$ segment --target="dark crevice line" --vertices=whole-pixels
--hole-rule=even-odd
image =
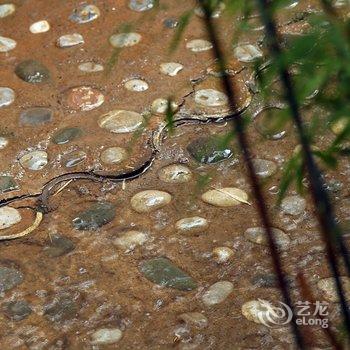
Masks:
[[[348,274],[350,274],[350,270],[349,253],[335,219],[334,210],[324,186],[322,175],[314,160],[306,131],[302,119],[298,102],[294,90],[288,69],[285,65],[280,68],[280,76],[285,92],[285,96],[290,108],[292,117],[297,128],[297,131],[302,148],[310,182],[312,195],[326,248],[329,264],[334,277],[345,323],[348,331],[350,331],[350,318],[348,306],[346,301],[343,287],[340,280],[340,268],[338,264],[337,257],[336,245],[338,246]],[[277,59],[281,57],[283,53],[279,43],[277,29],[275,22],[272,15],[271,3],[266,0],[257,0],[260,10],[261,16],[269,42],[269,49],[273,57]]]
[[[269,217],[267,206],[256,174],[253,166],[251,153],[246,135],[244,131],[244,125],[241,114],[233,119],[233,126],[238,138],[243,157],[248,170],[248,174],[258,208],[259,214],[267,235],[268,243],[270,250],[274,268],[285,303],[292,309],[292,318],[291,323],[296,342],[300,349],[305,349],[304,342],[301,333],[296,323],[295,315],[293,309],[290,292],[287,283],[285,275],[282,268],[281,261],[275,239],[272,232],[272,223]],[[215,56],[218,60],[218,64],[222,72],[226,71],[225,57],[219,43],[217,34],[212,21],[210,3],[206,0],[198,0],[205,14],[204,19],[205,25],[210,39],[212,43]],[[236,99],[229,76],[226,74],[222,74],[221,81],[228,98],[231,108],[237,107]]]

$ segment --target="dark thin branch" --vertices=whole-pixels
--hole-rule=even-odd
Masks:
[[[334,277],[346,327],[350,332],[350,318],[349,311],[344,294],[344,290],[340,280],[340,271],[336,255],[335,245],[338,246],[345,264],[348,274],[350,274],[350,268],[349,255],[340,231],[335,219],[333,208],[325,188],[321,173],[314,160],[306,131],[301,117],[299,105],[296,97],[288,67],[282,63],[280,70],[280,76],[286,95],[286,99],[289,105],[294,122],[295,123],[302,148],[306,166],[308,173],[311,187],[311,191],[321,229],[326,246],[327,257]],[[271,8],[271,3],[266,0],[257,0],[260,7],[260,11],[265,28],[270,51],[273,57],[277,59],[282,58],[282,51],[279,43],[276,25],[273,18]]]
[[[244,160],[248,170],[248,174],[255,197],[261,219],[266,232],[274,267],[285,303],[291,308],[293,316],[291,324],[298,347],[304,350],[304,342],[300,331],[295,321],[295,316],[288,287],[284,273],[282,268],[278,250],[272,231],[272,223],[269,217],[267,208],[261,188],[253,166],[251,153],[250,150],[244,129],[244,124],[241,115],[239,115],[233,119],[233,126],[238,138],[239,143],[242,151]],[[207,0],[199,0],[205,15],[204,20],[211,42],[212,42],[215,55],[218,60],[218,64],[221,72],[225,72],[226,70],[225,58],[220,46],[217,35],[212,22],[211,15],[211,9]],[[223,87],[228,97],[230,107],[234,109],[237,105],[235,96],[229,76],[224,73],[221,79]]]

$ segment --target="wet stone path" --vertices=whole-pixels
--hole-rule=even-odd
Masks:
[[[169,51],[181,15],[192,7],[188,1],[160,1],[159,6],[151,0],[77,2],[52,0],[22,1],[0,3],[0,200],[39,192],[48,181],[65,173],[91,171],[106,174],[129,173],[143,165],[152,155],[151,139],[164,124],[170,96],[176,119],[189,118],[200,120],[223,118],[221,123],[186,123],[169,132],[159,145],[157,156],[148,171],[132,181],[98,183],[85,180],[68,181],[58,186],[50,199],[52,208],[35,231],[22,239],[0,242],[0,348],[5,349],[197,349],[291,349],[292,337],[287,326],[270,328],[261,323],[258,312],[266,312],[265,300],[275,304],[282,299],[273,273],[270,254],[236,141],[223,145],[228,126],[225,119],[230,112],[220,82],[220,75],[202,21],[202,13],[198,7],[175,51],[170,56]],[[269,100],[264,102],[256,88],[252,67],[257,58],[268,59],[261,25],[252,17],[253,30],[244,34],[233,49],[229,37],[234,25],[222,5],[215,14],[215,21],[222,28],[221,39],[230,56],[227,74],[232,76],[238,103],[235,113],[245,113],[255,117],[247,129],[254,157],[254,166],[265,191],[274,226],[273,230],[286,272],[290,275],[293,299],[300,300],[294,278],[299,271],[303,271],[317,299],[329,302],[330,319],[339,324],[339,305],[325,260],[325,254],[310,199],[291,188],[279,207],[275,206],[282,166],[298,146],[291,124],[277,128],[272,119],[284,110],[278,81],[272,84]],[[0,235],[16,234],[31,225],[34,219],[35,200],[28,199],[0,207]],[[325,178],[341,223],[349,223],[350,203],[348,195],[350,166],[342,159],[337,172],[326,172]],[[320,11],[313,1],[293,1],[280,12],[277,24],[284,35],[302,35],[307,26],[305,22],[290,21],[301,11]],[[341,126],[334,126],[315,141],[320,146],[333,138]],[[315,327],[314,347],[322,349],[328,346],[322,332]],[[311,103],[303,108],[306,119],[319,110]],[[350,299],[350,279],[344,277],[347,295]]]

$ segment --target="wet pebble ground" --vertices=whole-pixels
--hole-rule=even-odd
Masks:
[[[266,301],[277,306],[281,298],[273,272],[270,254],[236,142],[223,145],[227,123],[189,124],[175,128],[164,140],[153,166],[138,178],[121,183],[95,183],[84,180],[67,182],[51,199],[52,211],[44,216],[43,222],[31,235],[22,239],[0,243],[0,349],[10,349],[273,349],[292,349],[292,337],[288,326],[269,328],[262,324],[257,312],[266,312]],[[72,1],[18,1],[0,3],[0,199],[40,192],[43,185],[51,179],[68,172],[95,171],[106,174],[127,173],[141,166],[152,154],[150,143],[153,134],[164,122],[170,96],[175,118],[225,118],[229,111],[212,50],[202,23],[202,12],[197,8],[175,51],[169,52],[181,15],[192,7],[188,1],[160,1],[159,5],[150,0],[76,2]],[[220,8],[212,16],[221,29],[221,38],[230,57],[227,75],[232,75],[238,103],[235,111],[255,116],[247,131],[253,153],[255,170],[263,185],[274,226],[273,230],[285,268],[290,277],[294,300],[301,300],[294,278],[297,272],[303,271],[317,300],[329,301],[330,319],[339,324],[339,305],[325,260],[325,254],[305,181],[304,196],[290,189],[279,207],[276,202],[282,166],[298,146],[292,126],[277,127],[272,120],[284,108],[277,82],[271,89],[270,100],[265,102],[254,87],[252,68],[256,59],[266,57],[262,27],[252,19],[253,29],[233,48],[229,39],[235,22]],[[324,178],[342,224],[350,221],[350,204],[348,196],[350,167],[344,159],[336,172],[327,172]],[[17,204],[0,207],[0,235],[20,232],[33,223],[35,213],[29,208],[18,208]],[[305,22],[290,22],[300,12],[321,10],[313,1],[291,1],[277,19],[281,32],[287,35],[303,35]],[[319,148],[341,130],[341,125],[336,125],[316,139]],[[315,333],[312,346],[324,350],[328,344],[320,329],[311,327]],[[306,119],[318,109],[311,103],[303,109]],[[350,279],[343,279],[350,300]],[[33,206],[34,201],[24,200],[22,205]]]

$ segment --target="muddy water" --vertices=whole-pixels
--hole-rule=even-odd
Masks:
[[[245,168],[236,143],[229,144],[233,154],[225,160],[211,164],[198,162],[188,146],[199,138],[223,134],[230,125],[225,123],[181,125],[163,139],[152,167],[139,178],[124,183],[72,181],[51,198],[52,211],[45,215],[41,224],[31,235],[19,240],[1,242],[0,271],[0,349],[181,349],[292,348],[292,338],[288,327],[269,327],[253,322],[242,315],[241,306],[249,300],[265,299],[275,304],[282,299],[275,282],[268,247],[247,240],[246,230],[260,225],[252,193],[245,176]],[[149,158],[152,152],[150,138],[164,121],[164,115],[151,112],[154,99],[171,97],[179,105],[176,118],[193,118],[226,117],[225,105],[207,107],[195,100],[196,92],[206,89],[222,91],[219,80],[209,73],[213,63],[212,50],[193,52],[185,46],[193,39],[207,39],[200,17],[195,14],[173,54],[168,52],[175,30],[164,25],[164,20],[177,19],[192,5],[185,1],[160,1],[160,8],[142,12],[131,11],[124,1],[96,1],[101,16],[81,25],[68,19],[79,3],[72,1],[15,1],[15,13],[0,19],[1,35],[17,41],[16,49],[1,54],[0,85],[15,90],[15,102],[0,109],[0,135],[9,141],[1,151],[0,175],[12,177],[17,187],[1,193],[0,200],[38,192],[48,180],[67,172],[94,171],[109,173],[125,173],[137,168]],[[264,137],[261,133],[264,104],[260,96],[250,92],[251,64],[239,61],[232,56],[230,62],[240,111],[257,117],[247,130],[254,157],[272,162],[272,175],[262,181],[274,226],[289,236],[287,244],[281,251],[284,268],[290,277],[293,298],[301,301],[294,278],[298,271],[303,271],[317,300],[325,300],[317,284],[320,280],[330,276],[307,188],[304,195],[307,204],[293,216],[275,205],[282,167],[297,145],[292,126],[283,131],[283,137]],[[181,290],[152,281],[142,268],[146,261],[164,256],[191,278],[196,288]],[[327,172],[326,179],[341,222],[349,219],[349,164],[342,159],[336,172]],[[138,132],[113,133],[99,126],[100,117],[113,110],[126,110],[144,114],[146,122]],[[200,198],[204,192],[228,187],[238,188],[248,194],[248,202],[228,207],[210,205]],[[171,194],[171,201],[163,206],[142,213],[132,208],[131,197],[144,190],[157,190]],[[44,82],[37,84],[22,81],[14,72],[19,63],[28,59],[40,61],[48,70],[50,77]],[[92,110],[80,110],[69,98],[72,87],[88,86],[104,96],[104,103]],[[302,11],[318,8],[311,2],[302,2],[280,12],[280,31],[301,33],[306,23],[290,23],[294,15]],[[34,218],[35,200],[14,202],[13,207],[20,207],[21,221],[0,233],[14,234],[30,226]],[[108,202],[113,206],[102,209],[104,219],[88,229],[77,229],[76,218],[96,204]],[[121,49],[113,49],[108,40],[111,35],[125,31],[121,24],[129,23],[128,30],[142,34],[139,44]],[[160,171],[172,163],[186,166],[191,175],[186,182],[165,182],[160,179]],[[210,286],[219,281],[227,281],[233,290],[217,304],[208,305],[203,297]],[[24,123],[21,114],[34,107],[47,107],[53,115],[44,122]],[[22,157],[32,151],[47,152],[47,161],[40,170],[32,170],[23,165]],[[126,150],[126,160],[106,165],[100,157],[107,147],[120,147]],[[67,48],[57,48],[57,40],[61,35],[80,33],[86,42]],[[222,16],[215,21],[222,27],[221,38],[229,53],[232,20]],[[203,227],[182,231],[177,226],[179,219],[201,217],[208,221]],[[68,142],[54,143],[55,135],[64,128],[80,128],[77,137]],[[305,332],[314,331],[311,346],[326,348],[328,343],[318,328],[305,326]],[[166,62],[179,62],[184,68],[174,76],[162,74],[158,66]],[[123,84],[133,78],[145,80],[150,88],[141,92],[131,92]],[[33,35],[29,30],[30,24],[45,19],[50,23],[50,31]],[[86,73],[77,68],[85,61],[103,65],[104,71]],[[256,46],[263,33],[257,30],[240,39]],[[131,230],[143,233],[136,242],[117,243]],[[214,248],[229,247],[230,256],[222,261],[217,260]],[[339,325],[338,304],[332,301],[329,306],[330,318]],[[321,147],[335,137],[330,130],[318,137],[316,144]],[[270,104],[282,107],[277,87],[271,89]],[[202,314],[201,324],[180,315],[193,312]],[[75,164],[73,152],[85,152],[80,163]],[[311,116],[316,107],[305,108],[305,118]],[[292,187],[288,196],[297,194]],[[70,159],[72,167],[65,166]]]

